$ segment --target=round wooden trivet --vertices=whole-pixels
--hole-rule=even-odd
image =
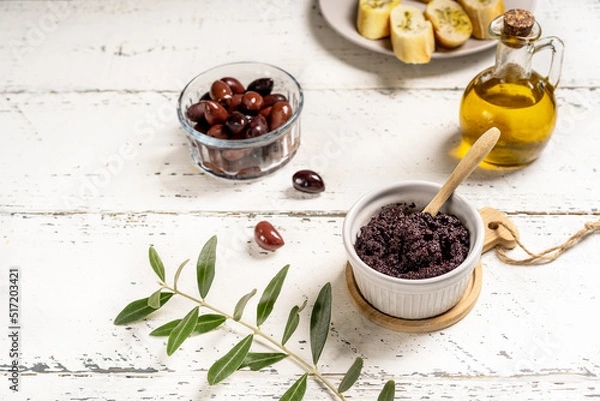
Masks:
[[[354,277],[351,266],[347,262],[345,277],[352,301],[365,316],[377,324],[386,328],[402,332],[411,333],[425,333],[440,330],[449,327],[462,319],[471,311],[475,304],[481,291],[482,283],[482,269],[481,264],[479,261],[474,270],[465,292],[456,305],[445,313],[434,317],[423,319],[404,319],[391,316],[383,313],[376,309],[364,299],[357,286]]]

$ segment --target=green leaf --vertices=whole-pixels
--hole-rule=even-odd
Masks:
[[[154,309],[157,309],[161,307],[160,303],[162,288],[161,288],[151,295],[148,299],[148,306]]]
[[[172,355],[190,335],[193,331],[196,326],[198,320],[198,316],[199,306],[196,306],[175,326],[169,335],[167,346],[167,355]]]
[[[338,392],[342,393],[346,391],[351,388],[358,379],[361,373],[363,365],[363,358],[357,357],[354,362],[345,375],[342,380],[338,388]]]
[[[145,318],[151,313],[157,310],[157,308],[153,308],[148,305],[149,298],[144,298],[132,302],[125,307],[117,316],[114,321],[114,325],[124,325]],[[160,294],[160,307],[162,307],[175,293],[165,292]]]
[[[209,384],[213,385],[222,381],[236,371],[246,358],[253,340],[253,335],[250,334],[233,347],[228,353],[218,360],[209,368],[207,377]]]
[[[280,401],[298,401],[302,400],[306,391],[308,373],[306,373],[296,381],[283,395],[280,399]]]
[[[282,338],[282,345],[285,345],[289,339],[293,334],[297,328],[300,320],[300,316],[299,314],[305,307],[307,303],[306,298],[301,306],[294,306],[290,311],[284,332]]]
[[[320,357],[329,334],[331,315],[331,305],[332,301],[331,288],[331,284],[327,283],[320,291],[312,311],[310,325],[310,337],[313,362],[316,365]]]
[[[257,371],[263,368],[274,364],[286,358],[288,355],[284,353],[257,353],[249,352],[243,362],[237,370],[248,367],[253,371]]]
[[[291,265],[286,265],[274,276],[265,289],[257,306],[257,317],[256,322],[257,326],[261,326],[266,320],[272,312],[275,303],[281,291],[282,286],[290,266]]]
[[[237,303],[234,309],[233,319],[234,321],[238,321],[240,320],[242,316],[247,303],[256,293],[258,291],[254,288],[251,292],[243,296]]]
[[[199,317],[196,326],[193,331],[191,335],[198,334],[202,334],[210,331],[216,328],[225,322],[227,320],[224,316],[217,314],[204,314]],[[182,319],[176,319],[161,326],[152,331],[149,335],[157,337],[169,336],[172,331],[179,323]]]
[[[197,262],[197,282],[200,295],[202,299],[205,299],[209,291],[215,276],[216,251],[217,237],[213,236],[206,242],[199,255]]]
[[[173,329],[178,325],[181,320],[182,319],[176,319],[160,326],[148,334],[151,336],[160,337],[169,336]]]
[[[199,317],[195,328],[193,332],[195,334],[202,334],[210,331],[218,327],[226,321],[226,319],[223,315],[215,314],[204,314]]]
[[[161,281],[165,282],[165,271],[164,266],[157,252],[154,247],[151,246],[149,249],[149,259],[151,266]]]
[[[393,380],[389,380],[384,386],[384,387],[378,397],[377,401],[393,401],[395,396],[395,383]]]
[[[177,287],[179,278],[184,266],[189,262],[189,259],[187,259],[183,262],[182,262],[176,271],[175,275],[174,276],[174,288],[176,291]]]

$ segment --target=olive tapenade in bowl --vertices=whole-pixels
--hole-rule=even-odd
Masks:
[[[236,62],[215,67],[200,74],[190,81],[181,92],[178,105],[178,117],[186,135],[193,160],[201,169],[217,177],[234,180],[245,180],[258,178],[274,172],[290,161],[297,151],[300,144],[300,116],[303,108],[304,96],[300,85],[292,75],[278,67],[257,62]]]
[[[442,186],[426,181],[403,181],[374,191],[362,197],[349,210],[343,223],[343,241],[357,288],[368,303],[381,312],[390,316],[405,319],[423,319],[440,315],[455,306],[465,291],[481,255],[484,241],[484,225],[478,210],[459,194],[455,193],[449,198],[436,216],[420,213]]]

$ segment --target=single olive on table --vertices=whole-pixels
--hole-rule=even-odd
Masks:
[[[300,117],[304,101],[302,89],[296,80],[288,73],[277,67],[262,63],[240,62],[219,66],[200,74],[187,84],[180,95],[178,109],[179,120],[186,133],[192,158],[201,169],[214,176],[234,180],[245,180],[258,178],[270,174],[289,162],[296,153],[300,143]]]
[[[262,248],[269,251],[274,251],[282,247],[285,243],[282,237],[278,231],[274,228],[272,224],[267,221],[261,221],[255,226],[254,233],[254,237],[257,244]]]
[[[295,173],[292,178],[294,188],[299,191],[309,193],[319,193],[325,191],[325,185],[323,180],[319,174],[311,170],[306,169],[304,170],[300,170]]]

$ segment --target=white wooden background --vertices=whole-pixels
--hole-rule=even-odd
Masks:
[[[600,397],[599,236],[591,236],[551,264],[531,267],[506,266],[491,253],[483,256],[484,276],[482,293],[473,311],[464,320],[445,330],[427,334],[405,334],[383,329],[363,317],[350,302],[343,276],[346,261],[340,234],[345,212],[364,192],[399,179],[425,179],[442,183],[457,162],[451,151],[459,142],[457,116],[461,92],[474,75],[493,63],[494,51],[417,66],[405,66],[392,57],[371,53],[342,39],[325,23],[316,1],[151,0],[7,1],[0,2],[0,203],[1,316],[8,314],[8,268],[21,268],[21,385],[19,393],[9,392],[8,328],[0,334],[0,398],[12,400],[275,400],[303,373],[295,364],[285,361],[260,372],[239,372],[217,386],[208,386],[205,372],[230,346],[247,334],[234,324],[185,343],[172,357],[166,357],[164,340],[146,334],[162,323],[185,314],[191,305],[175,298],[151,320],[126,327],[113,326],[112,320],[126,303],[154,292],[156,280],[147,263],[147,247],[155,245],[171,274],[183,259],[195,259],[203,243],[215,233],[219,239],[217,276],[210,298],[230,311],[239,297],[253,288],[261,289],[284,264],[292,264],[282,296],[264,329],[279,337],[289,308],[308,297],[310,306],[323,283],[332,282],[334,297],[332,331],[319,367],[336,384],[357,355],[366,359],[362,377],[347,394],[348,399],[375,400],[385,381],[395,379],[398,400],[588,400]],[[524,242],[536,251],[558,244],[589,222],[600,219],[599,153],[600,145],[600,58],[598,54],[600,6],[596,0],[541,0],[535,13],[546,35],[560,36],[566,43],[566,55],[558,99],[561,113],[553,139],[538,162],[520,170],[477,170],[459,190],[478,207],[493,206],[508,213],[519,228]],[[299,80],[307,95],[302,120],[302,146],[292,162],[274,175],[251,183],[224,182],[201,173],[192,163],[174,108],[181,87],[198,72],[222,63],[242,60],[264,61],[285,68]],[[287,244],[274,254],[261,252],[252,241],[252,227],[264,218],[278,227]],[[291,175],[300,168],[312,168],[322,174],[328,189],[318,196],[302,195],[291,188]],[[289,346],[310,360],[306,314]],[[306,400],[329,400],[335,397],[310,380]],[[193,283],[192,270],[183,274]]]

